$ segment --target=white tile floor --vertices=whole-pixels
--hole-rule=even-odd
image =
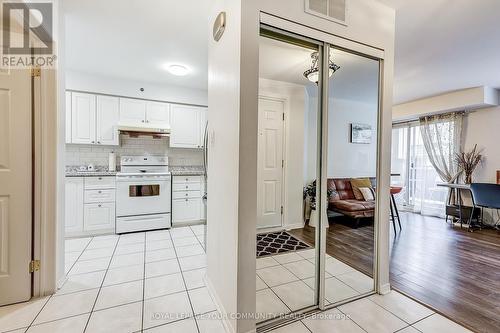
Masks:
[[[212,333],[225,332],[222,323],[217,318],[216,308],[204,283],[206,259],[203,249],[203,226],[193,226],[174,230],[68,240],[66,244],[66,268],[69,278],[55,295],[33,300],[29,302],[0,308],[0,332],[19,333],[70,332],[175,332]],[[376,295],[356,301],[302,320],[273,331],[278,333],[367,332],[387,332],[460,333],[469,331],[406,297],[394,291],[384,296]],[[257,259],[257,312],[280,315],[312,304],[314,277],[314,251],[304,251],[280,256]],[[358,295],[368,288],[367,276],[330,257],[327,261],[327,301],[334,302],[338,299]]]
[[[180,332],[225,332],[222,324],[217,318],[215,305],[204,283],[206,260],[204,248],[204,226],[193,226],[162,231],[66,240],[66,263],[67,280],[59,291],[54,295],[26,303],[0,308],[0,332]]]
[[[261,258],[257,258],[257,281],[256,285],[257,305],[257,313],[265,320],[307,307],[314,304],[315,266],[315,249],[300,251]],[[334,303],[364,294],[373,290],[373,279],[327,254],[326,259],[326,278],[325,282],[326,304]]]

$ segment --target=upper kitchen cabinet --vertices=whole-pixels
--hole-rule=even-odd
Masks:
[[[119,135],[117,127],[119,118],[119,98],[115,97],[73,92],[67,92],[67,97],[71,95],[71,103],[67,102],[66,108],[72,111],[67,113],[67,117],[70,116],[71,125],[70,130],[66,130],[70,133],[71,139],[66,139],[66,143],[81,144],[119,145]]]
[[[119,108],[119,98],[108,96],[97,96],[96,130],[97,144],[108,145],[119,145],[119,132],[117,127],[119,120],[120,109]]]
[[[147,102],[146,109],[146,123],[163,127],[170,127],[170,104],[166,103],[159,102],[155,102],[149,101],[151,102]]]
[[[120,98],[120,119],[119,119],[121,123],[132,124],[138,124],[146,122],[146,114],[147,102],[143,100],[134,99],[126,98]]]
[[[72,94],[70,91],[66,91],[65,116],[65,139],[66,143],[72,143],[72,118],[71,114],[72,110]]]
[[[96,138],[96,96],[92,94],[80,93],[72,92],[71,115],[71,133],[72,137],[71,142],[77,144],[93,144],[97,141]]]
[[[180,105],[171,105],[171,125],[170,146],[174,148],[203,148],[203,135],[206,119],[206,108],[200,107]]]

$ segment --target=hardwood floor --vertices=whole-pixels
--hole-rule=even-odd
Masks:
[[[407,213],[401,213],[401,219],[403,230],[394,235],[391,227],[391,274],[390,278],[392,287],[425,304],[453,320],[477,332],[500,332],[500,231],[487,229],[471,233],[446,224],[442,219]],[[332,221],[327,236],[327,253],[368,274],[373,264],[373,227],[369,225],[357,229]],[[314,243],[314,229],[307,226],[305,228],[294,230],[293,234],[309,243]]]

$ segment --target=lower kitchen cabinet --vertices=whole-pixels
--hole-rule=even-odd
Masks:
[[[65,237],[89,236],[113,233],[115,232],[116,215],[115,192],[115,177],[66,177],[65,184]]]
[[[84,205],[84,230],[90,232],[95,231],[106,232],[114,232],[116,214],[115,213],[115,203],[91,203]]]
[[[204,181],[202,176],[173,176],[172,193],[172,222],[173,226],[186,225],[198,222],[205,219],[205,210],[203,200],[202,198],[204,193]]]
[[[65,231],[66,235],[79,234],[83,232],[84,216],[84,179],[81,177],[67,177],[65,183]]]

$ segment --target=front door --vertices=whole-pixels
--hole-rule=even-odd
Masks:
[[[282,201],[283,197],[283,165],[284,161],[283,152],[284,105],[283,101],[264,98],[260,98],[258,109],[259,128],[258,145],[258,217],[257,228],[263,228],[281,226],[282,222],[283,205]]]
[[[28,300],[31,296],[31,276],[29,272],[29,264],[31,260],[32,224],[32,157],[31,130],[32,126],[31,103],[31,78],[29,70],[5,70],[0,68],[0,305],[9,304]]]

